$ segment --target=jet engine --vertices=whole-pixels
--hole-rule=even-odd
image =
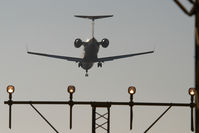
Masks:
[[[105,38],[103,39],[102,40],[100,43],[104,49],[105,48],[108,47],[109,43],[109,40]]]
[[[78,38],[76,40],[75,38],[74,45],[77,49],[78,48],[83,44],[82,40]]]

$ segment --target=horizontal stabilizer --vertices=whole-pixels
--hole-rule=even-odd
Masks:
[[[76,17],[83,18],[90,19],[94,21],[96,19],[100,19],[104,18],[113,17],[113,15],[102,15],[96,16],[92,16],[78,15],[73,15]]]

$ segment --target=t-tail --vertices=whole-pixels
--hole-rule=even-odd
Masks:
[[[92,38],[94,38],[94,23],[95,19],[100,19],[104,18],[113,17],[113,15],[106,15],[92,16],[78,15],[73,15],[76,17],[88,19],[91,19],[92,21]]]

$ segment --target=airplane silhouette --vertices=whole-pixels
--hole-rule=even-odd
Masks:
[[[96,19],[100,19],[104,18],[113,17],[113,15],[94,16],[75,15],[75,17],[83,18],[92,20],[92,38],[89,40],[84,42],[79,38],[75,39],[74,44],[75,47],[78,48],[82,46],[84,46],[84,57],[82,58],[73,57],[56,55],[49,54],[43,53],[39,53],[35,52],[27,51],[28,54],[31,54],[36,55],[49,57],[53,58],[62,59],[69,61],[73,61],[78,63],[78,67],[80,67],[87,71],[86,72],[85,76],[88,76],[88,70],[92,67],[94,63],[98,63],[97,64],[98,67],[102,67],[102,63],[109,61],[111,61],[117,59],[125,58],[129,57],[136,56],[140,55],[153,53],[155,51],[149,51],[145,52],[137,53],[122,55],[106,57],[98,58],[98,53],[100,45],[104,48],[108,47],[109,43],[109,40],[105,38],[100,41],[102,42],[99,42],[95,39],[94,34],[94,22]]]

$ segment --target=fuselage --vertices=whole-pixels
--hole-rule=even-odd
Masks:
[[[90,69],[93,65],[93,63],[97,60],[98,56],[97,57],[99,49],[99,45],[100,45],[95,38],[93,38],[88,41],[84,43],[84,52],[83,63],[82,61],[80,65],[83,69],[87,70]]]

